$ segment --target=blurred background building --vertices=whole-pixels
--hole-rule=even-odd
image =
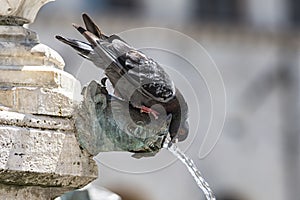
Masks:
[[[139,27],[163,27],[176,30],[193,38],[207,50],[217,65],[224,80],[227,96],[227,114],[225,126],[218,144],[210,154],[202,160],[198,157],[201,138],[196,136],[186,152],[196,163],[217,195],[217,199],[223,200],[298,199],[300,195],[299,187],[300,183],[299,123],[300,105],[299,37],[300,19],[300,2],[295,0],[167,0],[163,1],[155,0],[59,0],[44,7],[31,28],[39,33],[41,41],[58,51],[66,61],[66,70],[76,76],[84,84],[92,78],[101,77],[91,71],[91,67],[82,67],[89,64],[71,50],[54,39],[54,35],[59,34],[82,39],[78,33],[71,28],[70,23],[82,23],[80,13],[89,12],[107,34],[116,33]],[[187,199],[204,199],[203,195],[181,163],[176,162],[169,166],[153,172],[137,174],[124,172],[114,169],[103,163],[98,155],[100,178],[94,183],[108,188],[121,195],[125,199],[153,200],[170,199],[178,200]],[[123,154],[119,157],[112,153],[106,153],[106,160],[119,158],[115,161],[120,165],[126,165],[124,157],[130,157],[130,154]],[[150,158],[153,163],[157,162],[155,158]],[[169,152],[162,152],[163,156]]]

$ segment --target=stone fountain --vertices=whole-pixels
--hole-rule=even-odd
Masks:
[[[86,185],[97,177],[97,167],[91,155],[84,150],[80,148],[75,136],[75,129],[73,117],[74,106],[78,103],[78,95],[81,89],[80,83],[71,75],[63,71],[64,62],[59,54],[47,46],[40,43],[37,34],[24,26],[33,22],[39,9],[52,0],[0,0],[0,123],[0,192],[3,199],[52,199],[67,191]]]

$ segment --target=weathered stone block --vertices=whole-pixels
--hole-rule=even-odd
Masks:
[[[5,88],[1,87],[0,90],[0,104],[1,104],[15,111],[23,113],[29,113],[34,114],[56,116],[67,117],[71,117],[73,113],[74,105],[74,100],[73,93],[71,93],[62,89],[51,89],[36,87],[13,87]]]
[[[32,31],[21,26],[11,26],[9,25],[5,26],[1,25],[0,28],[0,65],[5,66],[43,66],[52,67],[60,69],[63,69],[65,64],[61,56],[55,51],[49,47],[43,44],[40,44],[36,33]],[[3,16],[0,15],[0,24]]]
[[[0,124],[5,125],[24,127],[33,128],[44,129],[53,130],[57,130],[70,131],[74,132],[74,124],[73,120],[66,118],[60,118],[56,117],[54,118],[50,116],[46,116],[27,114],[8,111],[8,109],[3,107],[2,109],[0,106]]]
[[[55,186],[76,188],[85,185],[93,180],[97,177],[97,167],[93,159],[84,151],[80,149],[74,134],[70,132],[44,130],[38,129],[7,126],[2,125],[0,128],[0,182],[6,184],[23,185]]]
[[[43,66],[16,66],[6,67],[0,66],[0,70],[3,67],[0,74],[0,85],[3,86],[12,86],[10,87],[19,86],[41,87],[50,88],[61,88],[65,90],[73,93],[78,92],[79,95],[81,90],[79,81],[74,78],[71,74],[55,68],[51,68]]]

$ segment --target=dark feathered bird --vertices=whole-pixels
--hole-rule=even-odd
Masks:
[[[182,141],[187,137],[189,129],[187,120],[188,108],[186,101],[180,91],[175,87],[173,82],[168,75],[160,65],[152,59],[148,57],[140,51],[132,47],[116,35],[107,36],[102,33],[98,27],[87,14],[83,14],[83,20],[86,28],[76,25],[72,25],[87,39],[88,43],[73,39],[68,39],[61,36],[56,36],[57,39],[69,45],[78,52],[79,55],[93,62],[98,67],[102,69],[112,84],[115,95],[130,103],[134,107],[141,109],[141,112],[147,112],[156,118],[164,114],[172,114],[172,118],[169,130],[172,139]]]

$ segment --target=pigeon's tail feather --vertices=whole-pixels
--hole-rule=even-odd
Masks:
[[[56,38],[57,39],[62,42],[70,46],[77,51],[78,54],[84,58],[91,61],[98,67],[102,69],[105,69],[106,64],[103,58],[99,56],[98,57],[97,52],[95,54],[95,50],[91,45],[91,44],[73,39],[66,38],[57,35]]]
[[[100,39],[104,40],[108,38],[106,35],[102,34],[101,30],[100,29],[92,19],[85,13],[83,14],[82,15],[82,16],[86,29]]]
[[[88,41],[92,47],[96,47],[98,44],[99,38],[91,32],[87,30],[81,26],[74,24],[72,24],[74,28],[78,30]]]
[[[75,24],[72,25],[88,40],[88,41],[93,50],[94,56],[93,54],[93,58],[91,58],[92,62],[97,66],[103,69],[105,69],[113,64],[115,70],[119,71],[118,72],[123,70],[123,67],[119,65],[116,61],[115,55],[109,52],[109,47],[107,47],[111,44],[105,39],[106,40],[103,40],[95,35],[91,32],[80,26]],[[100,60],[101,62],[98,61]]]
[[[107,36],[101,32],[100,28],[98,26],[92,19],[92,18],[85,13],[83,13],[82,16],[85,26],[87,31],[91,32],[94,36],[99,37],[97,38],[101,40],[99,41],[105,40],[103,41],[107,41],[111,43],[114,39],[117,39],[123,41],[125,43],[127,43],[118,36],[116,35]]]
[[[75,29],[83,35],[88,42],[87,43],[72,39],[67,39],[60,36],[55,37],[62,42],[67,44],[77,51],[79,55],[91,61],[98,67],[104,70],[114,73],[118,73],[118,79],[120,74],[124,72],[124,68],[118,61],[119,56],[123,55],[131,49],[123,40],[116,35],[113,35],[109,37],[101,33],[100,29],[98,27],[87,14],[83,14],[83,20],[85,24],[85,27],[76,24],[72,24]],[[113,40],[117,41],[113,43]],[[84,46],[83,48],[80,46]],[[112,79],[112,77],[109,78]]]
[[[77,51],[79,55],[85,58],[90,60],[90,54],[91,54],[93,50],[90,44],[80,41],[73,39],[64,38],[64,37],[57,35],[56,38],[57,39],[62,42],[70,46]]]

